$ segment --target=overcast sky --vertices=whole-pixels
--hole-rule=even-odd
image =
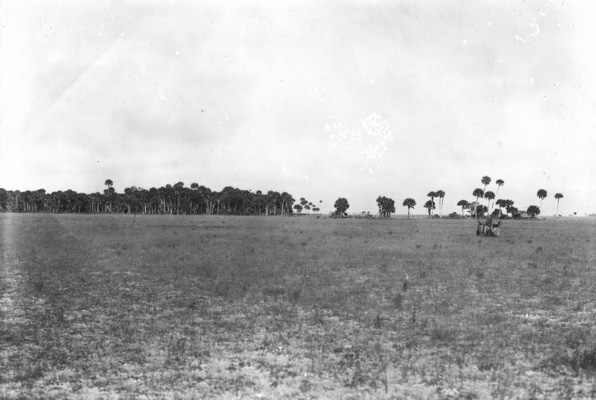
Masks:
[[[549,195],[543,206],[543,215],[556,211],[555,192],[562,192],[561,214],[596,212],[596,92],[595,7],[564,1],[303,1],[289,2],[267,1],[7,1],[0,6],[0,186],[7,189],[103,191],[105,179],[111,178],[118,193],[132,185],[149,189],[182,181],[188,187],[193,181],[217,191],[228,185],[242,189],[285,191],[323,205],[327,212],[339,196],[348,198],[351,212],[376,211],[376,196],[383,195],[396,199],[398,213],[407,211],[401,205],[406,196],[416,199],[420,213],[428,191],[445,190],[445,212],[456,211],[459,199],[473,200],[472,193],[484,175],[506,181],[497,197],[513,199],[520,209],[539,202],[535,192],[545,188]]]

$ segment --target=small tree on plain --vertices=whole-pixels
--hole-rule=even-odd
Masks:
[[[464,216],[464,209],[469,206],[469,202],[466,200],[462,199],[456,204],[461,207],[462,211],[461,210],[462,219]]]
[[[540,208],[542,207],[542,203],[543,201],[547,196],[547,191],[543,189],[541,189],[537,191],[537,196],[540,200]]]
[[[539,207],[535,205],[532,205],[527,208],[527,213],[530,217],[534,218],[538,215],[540,214],[540,209]]]
[[[392,215],[390,214],[395,212],[395,203],[393,199],[384,196],[380,196],[376,199],[379,210],[379,214],[381,218],[388,218]]]
[[[432,215],[432,210],[436,209],[435,208],[435,204],[434,201],[430,200],[429,200],[424,204],[424,208],[427,208],[428,212],[429,219]]]
[[[557,201],[557,215],[559,215],[559,203],[560,199],[564,197],[562,193],[556,193],[554,196]]]
[[[338,198],[335,203],[334,206],[336,210],[335,213],[338,216],[343,216],[346,212],[349,207],[349,204],[346,198]]]
[[[403,203],[402,205],[408,208],[408,220],[410,217],[410,209],[411,209],[415,208],[416,204],[416,202],[414,199],[410,198],[406,198]]]

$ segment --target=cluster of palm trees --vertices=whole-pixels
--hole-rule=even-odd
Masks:
[[[496,180],[497,188],[496,193],[486,190],[487,186],[493,181],[489,176],[482,176],[481,181],[485,188],[477,188],[473,191],[472,195],[476,198],[475,202],[470,203],[465,200],[461,200],[456,204],[462,208],[462,217],[465,208],[476,218],[482,217],[487,213],[500,218],[504,215],[503,210],[512,217],[520,217],[522,214],[519,209],[514,206],[515,202],[509,199],[499,199],[495,201],[500,189],[506,183],[501,179]],[[543,189],[538,189],[537,196],[540,200],[540,206],[530,205],[525,211],[529,217],[534,217],[540,214],[543,200],[547,197],[547,191]],[[562,193],[556,193],[554,197],[557,199],[557,216],[559,213],[559,202],[563,195]],[[486,199],[486,205],[480,204],[480,199]],[[496,204],[499,208],[497,211],[494,208]]]
[[[48,193],[43,189],[32,191],[7,190],[0,188],[0,212],[40,212],[63,213],[111,213],[174,214],[221,214],[244,215],[280,215],[291,214],[295,201],[292,195],[286,192],[269,191],[265,193],[260,191],[242,190],[228,186],[218,192],[193,182],[190,187],[186,187],[182,181],[172,185],[168,184],[159,188],[144,189],[133,186],[124,189],[123,193],[117,193],[111,179],[107,179],[105,183],[106,189],[101,193],[81,193],[71,190]]]
[[[300,197],[299,203],[294,205],[293,207],[296,211],[297,213],[301,213],[302,211],[306,211],[307,213],[311,210],[316,213],[320,211],[320,208],[310,201],[306,200],[303,196],[301,199]],[[320,200],[319,203],[322,203],[322,200]]]
[[[503,179],[498,179],[494,182],[497,185],[496,192],[487,189],[493,180],[488,176],[484,176],[480,179],[484,187],[473,190],[472,194],[476,200],[471,202],[464,199],[458,201],[457,206],[461,207],[461,217],[465,217],[466,210],[475,218],[483,218],[487,213],[499,218],[507,214],[513,217],[519,217],[523,214],[514,206],[515,202],[509,199],[496,199],[501,188],[505,183]],[[429,218],[434,217],[434,210],[436,209],[435,198],[439,199],[440,218],[442,215],[445,194],[444,190],[430,191],[427,195],[430,199],[422,206],[427,209]],[[541,189],[537,191],[537,196],[540,200],[540,206],[533,205],[529,206],[526,210],[527,215],[533,217],[539,215],[542,202],[547,196],[547,190]],[[415,208],[416,204],[415,200],[411,198],[406,198],[403,202],[403,206],[407,207],[409,219],[411,209]],[[563,197],[563,193],[556,193],[554,197],[557,201],[557,215],[559,215],[559,202]],[[482,204],[481,199],[486,200],[486,204]],[[496,205],[500,209],[495,209]]]

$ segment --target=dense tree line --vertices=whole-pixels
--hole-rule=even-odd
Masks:
[[[108,187],[101,193],[80,193],[70,190],[48,193],[43,189],[32,191],[7,190],[0,187],[0,212],[37,212],[60,213],[128,213],[151,214],[204,214],[227,215],[280,215],[291,214],[295,200],[292,195],[286,192],[269,191],[265,193],[260,191],[243,190],[227,186],[218,192],[193,182],[189,188],[182,182],[157,188],[145,189],[133,186],[124,189],[123,193],[116,192],[112,181],[108,179],[104,184]]]

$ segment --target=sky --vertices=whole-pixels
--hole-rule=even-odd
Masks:
[[[103,191],[105,179],[111,179],[118,193],[131,185],[148,189],[182,181],[187,186],[195,182],[217,191],[227,186],[256,191],[287,191],[297,199],[302,196],[330,212],[337,197],[347,197],[351,212],[377,212],[376,197],[393,197],[398,213],[405,213],[404,198],[415,198],[419,214],[429,191],[445,190],[444,213],[461,210],[456,204],[461,199],[471,201],[483,175],[493,178],[488,188],[522,209],[541,202],[535,195],[540,188],[549,192],[542,206],[543,216],[556,213],[555,193],[562,193],[561,215],[595,213],[596,129],[596,7],[589,2],[544,1],[399,1],[148,1],[33,1],[5,0],[0,6],[0,187],[12,190],[74,190],[87,193]],[[498,189],[494,182],[499,178],[506,183]]]

